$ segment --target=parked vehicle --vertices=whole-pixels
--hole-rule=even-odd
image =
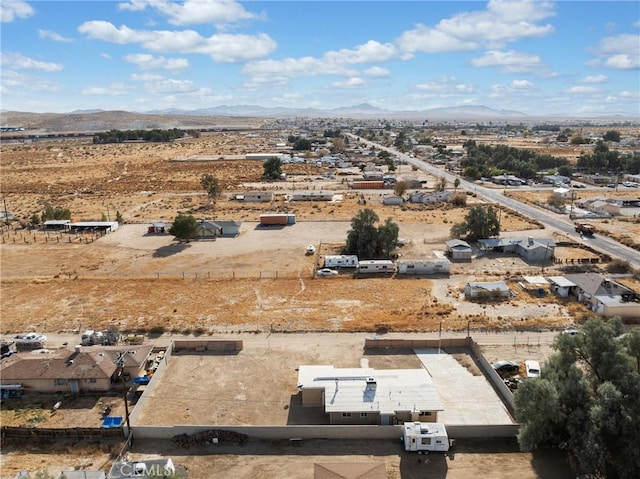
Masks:
[[[577,328],[569,327],[571,328],[567,328],[562,331],[562,334],[572,335],[576,335],[580,333],[580,329],[579,331]]]
[[[453,445],[453,440],[449,439],[445,425],[441,423],[404,422],[404,433],[402,440],[404,443],[405,451],[415,451],[419,454],[428,454],[432,451],[447,452]]]
[[[310,244],[310,245],[307,246],[306,251],[306,255],[313,255],[316,251],[315,246]]]
[[[519,371],[519,364],[516,362],[505,360],[501,360],[492,364],[492,366],[498,373],[507,374],[517,374]]]
[[[338,271],[328,268],[322,268],[317,271],[317,276],[332,276],[340,274],[338,272]]]
[[[33,332],[33,333],[24,334],[20,334],[14,337],[14,341],[16,348],[32,348],[36,349],[44,347],[47,337],[44,335]]]
[[[537,378],[541,377],[541,369],[538,361],[530,360],[525,360],[525,373],[527,378]]]

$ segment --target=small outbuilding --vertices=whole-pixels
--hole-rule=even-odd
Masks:
[[[72,222],[69,220],[46,220],[42,225],[42,229],[46,231],[65,231],[69,230],[69,226]]]
[[[247,191],[242,196],[242,202],[269,202],[273,201],[274,197],[274,193],[271,191]]]
[[[155,222],[153,223],[148,228],[148,234],[162,234],[166,233],[167,227],[166,229],[166,224],[163,222]]]
[[[434,258],[430,259],[400,260],[396,263],[398,274],[411,275],[423,275],[446,274],[450,273],[451,262],[446,258]]]
[[[446,242],[447,252],[451,259],[455,261],[471,261],[473,252],[471,246],[466,242],[462,240],[457,239],[453,239]]]

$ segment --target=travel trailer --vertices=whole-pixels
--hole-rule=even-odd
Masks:
[[[405,422],[403,440],[406,451],[415,451],[419,454],[428,454],[432,451],[437,452],[447,452],[453,444],[453,440],[448,438],[447,432],[444,424],[440,423],[412,422]]]

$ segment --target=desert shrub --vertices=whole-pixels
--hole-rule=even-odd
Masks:
[[[622,274],[631,273],[632,269],[631,264],[627,260],[616,259],[607,264],[606,268],[605,268],[607,272],[615,274]]]

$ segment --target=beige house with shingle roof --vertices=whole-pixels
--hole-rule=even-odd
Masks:
[[[102,392],[111,390],[119,372],[115,361],[125,349],[118,346],[99,346],[79,347],[73,348],[64,348],[48,353],[38,354],[26,353],[14,355],[2,361],[0,368],[0,376],[2,384],[21,384],[26,392],[34,392],[53,393],[57,392],[77,394],[88,392]],[[124,374],[133,377],[143,374],[146,362],[153,348],[152,344],[147,346],[126,346],[127,354],[123,355],[124,363]]]

